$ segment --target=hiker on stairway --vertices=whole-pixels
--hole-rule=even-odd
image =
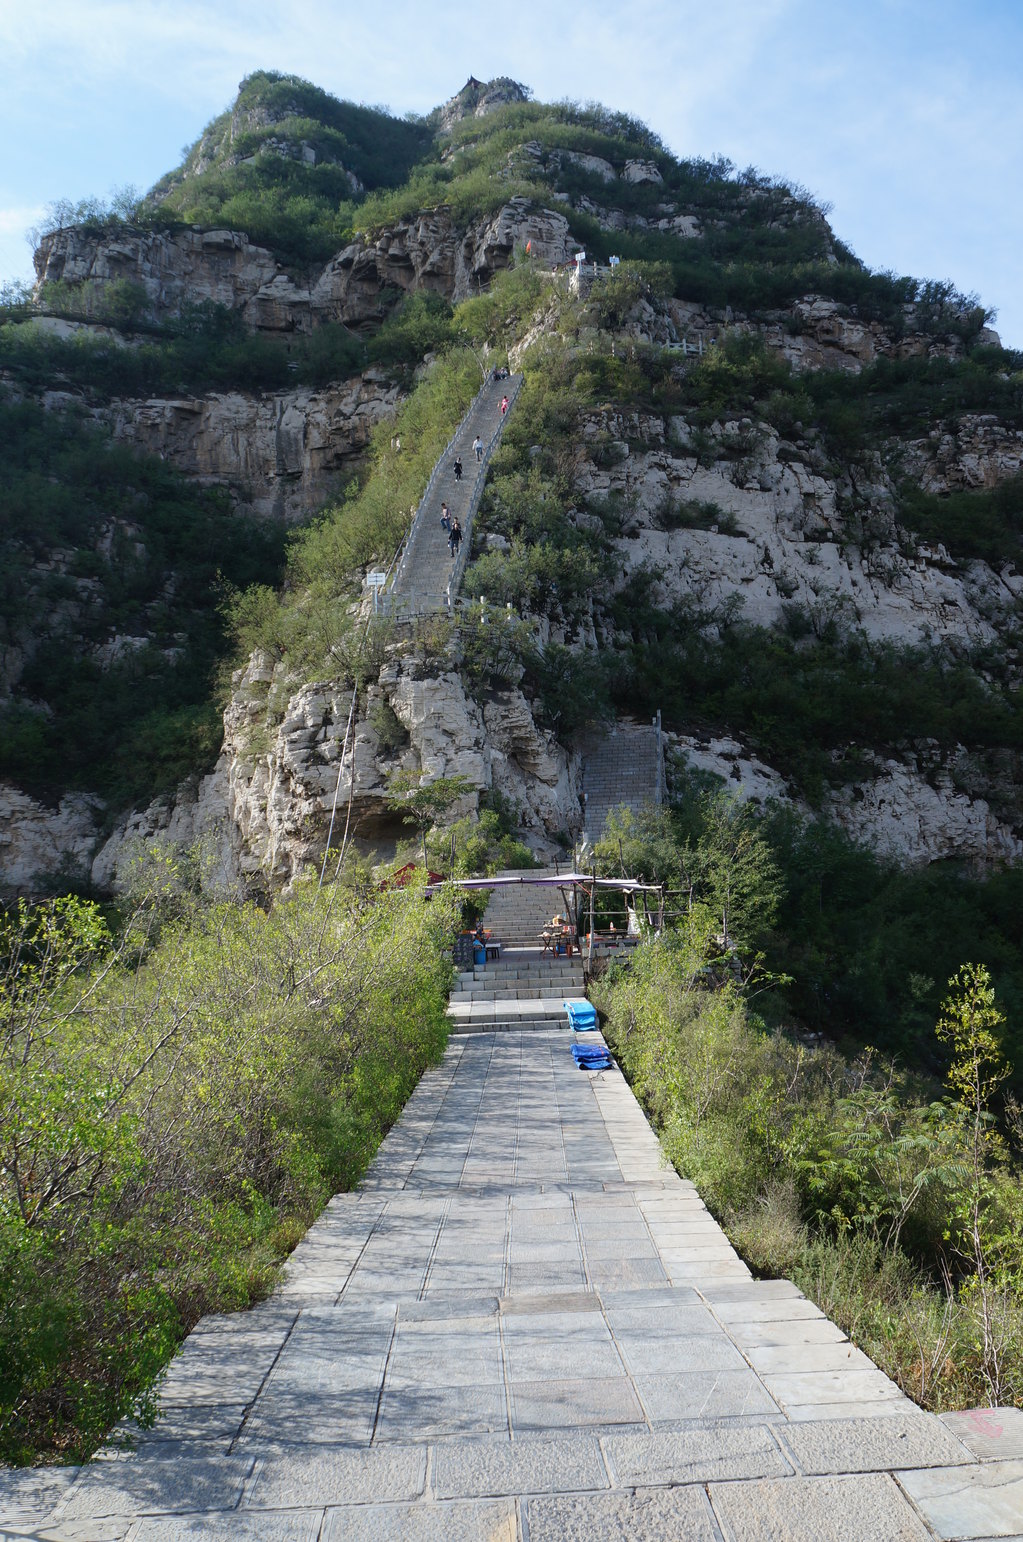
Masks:
[[[460,456],[456,455],[453,464],[453,471],[456,482],[460,482],[462,478],[463,468]]]
[[[501,414],[503,418],[507,412],[509,405],[509,399],[507,395],[502,397],[501,406]]]
[[[448,539],[452,557],[453,559],[457,557],[458,552],[462,539],[462,531],[457,515],[452,522]]]
[[[477,462],[482,462],[484,451],[483,441],[478,434],[473,443],[473,449],[475,453]]]
[[[450,532],[451,526],[451,521],[448,506],[446,502],[441,503],[440,523],[445,532]]]

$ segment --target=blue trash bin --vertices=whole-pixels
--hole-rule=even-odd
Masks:
[[[485,966],[486,960],[486,949],[484,944],[477,942],[474,945],[474,962],[475,966]]]

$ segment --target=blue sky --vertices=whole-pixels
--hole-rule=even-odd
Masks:
[[[1004,342],[1023,349],[1023,0],[601,0],[506,0],[502,6],[394,0],[379,9],[331,0],[73,0],[54,0],[30,9],[22,0],[0,0],[0,46],[5,63],[0,125],[6,152],[0,176],[0,278],[31,275],[24,230],[40,221],[46,204],[59,197],[81,198],[130,183],[146,188],[180,160],[181,149],[232,99],[241,76],[261,66],[298,73],[340,96],[403,111],[426,111],[454,93],[468,76],[512,75],[542,99],[597,100],[645,119],[677,155],[724,155],[803,184],[830,204],[837,234],[870,265],[954,282],[996,308]]]

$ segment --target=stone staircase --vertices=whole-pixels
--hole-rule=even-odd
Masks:
[[[555,914],[564,914],[565,902],[559,887],[522,883],[496,887],[492,892],[485,919],[485,925],[506,948],[538,948],[540,934]],[[536,877],[553,877],[556,873],[551,869],[525,874],[507,872],[496,875],[501,878]]]
[[[473,518],[486,476],[491,455],[498,442],[504,422],[499,405],[505,395],[513,402],[523,377],[514,375],[502,380],[487,380],[436,467],[418,511],[411,535],[386,602],[387,612],[399,620],[408,620],[450,608],[468,553]],[[457,516],[463,532],[462,554],[454,562],[448,544],[448,532],[440,526],[441,506],[446,501],[452,520]],[[485,448],[483,460],[478,463],[472,445],[478,435]],[[456,481],[452,465],[457,455],[462,460],[463,476]]]
[[[660,803],[663,783],[659,721],[643,724],[622,718],[612,728],[590,736],[583,744],[583,768],[584,828],[591,842],[599,839],[610,809],[623,805],[638,811],[646,803]]]
[[[558,888],[525,884],[495,887],[484,921],[494,940],[501,943],[501,956],[460,975],[449,999],[448,1013],[455,1033],[547,1028],[566,1021],[564,1001],[584,998],[583,963],[577,950],[571,957],[543,952],[538,935],[555,914],[564,913],[564,902]],[[500,877],[516,877],[521,875],[506,873]]]

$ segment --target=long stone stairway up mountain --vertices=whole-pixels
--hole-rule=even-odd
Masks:
[[[461,425],[438,463],[422,501],[388,601],[389,611],[398,619],[409,619],[446,610],[452,603],[467,553],[472,524],[491,456],[498,443],[505,419],[500,407],[504,396],[513,404],[523,379],[519,374],[502,379],[489,379],[479,392]],[[447,503],[452,520],[457,516],[463,532],[463,551],[460,561],[454,561],[448,543],[448,533],[441,525],[441,503]],[[477,437],[483,441],[484,459],[478,462],[472,444]],[[461,458],[463,477],[456,481],[453,467],[456,457]]]

